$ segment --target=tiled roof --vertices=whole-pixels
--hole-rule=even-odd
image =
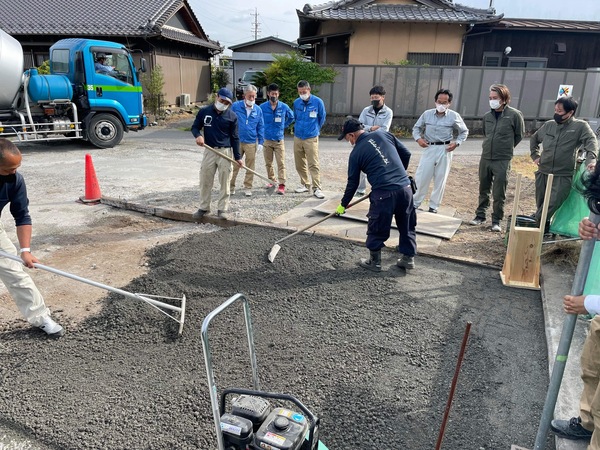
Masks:
[[[41,0],[0,0],[0,28],[12,35],[62,35],[103,37],[108,36],[134,36],[161,35],[173,39],[212,48],[221,48],[216,42],[193,35],[184,37],[186,31],[174,32],[172,28],[162,29],[171,16],[188,3],[186,0],[146,0],[138,1],[108,0],[61,0],[57,1]],[[202,34],[206,36],[198,22]]]
[[[495,15],[495,11],[466,7],[444,0],[416,0],[418,4],[374,4],[372,0],[339,0],[316,6],[306,5],[302,11],[298,11],[298,15],[308,19],[327,20],[338,20],[355,21],[362,20],[408,22],[436,22],[469,23],[496,22],[501,19],[503,15]]]
[[[503,19],[493,28],[500,29],[504,28],[509,29],[540,29],[566,31],[600,31],[600,21],[582,21],[560,20],[538,19]]]

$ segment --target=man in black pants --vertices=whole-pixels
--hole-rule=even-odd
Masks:
[[[359,266],[377,272],[381,271],[381,250],[390,235],[392,216],[395,218],[400,237],[398,249],[402,257],[397,261],[398,268],[411,269],[415,268],[414,257],[416,250],[416,214],[413,202],[413,194],[410,181],[406,171],[410,160],[411,154],[405,146],[389,132],[365,132],[361,123],[355,119],[347,119],[338,140],[345,139],[354,147],[350,154],[348,164],[348,179],[344,195],[336,212],[341,215],[354,195],[359,183],[361,171],[365,173],[372,188],[371,192],[366,245],[370,252],[370,259],[361,259]]]

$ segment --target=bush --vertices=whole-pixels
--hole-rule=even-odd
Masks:
[[[145,98],[145,106],[149,112],[158,117],[163,117],[163,107],[167,104],[164,98],[164,94],[162,91],[165,83],[161,65],[156,65],[149,73],[145,73],[142,77],[142,83],[148,94]]]
[[[45,60],[37,69],[39,74],[41,75],[45,75],[50,74],[50,62],[49,60]]]
[[[332,68],[323,68],[319,64],[306,60],[303,54],[296,52],[288,52],[283,55],[274,55],[275,61],[268,66],[264,71],[264,79],[265,85],[272,83],[276,83],[280,89],[280,101],[292,105],[293,101],[298,97],[296,84],[301,80],[305,80],[309,82],[311,86],[311,92],[316,95],[318,92],[317,86],[323,83],[329,83],[334,81],[336,73]]]
[[[212,91],[217,92],[220,88],[225,87],[230,83],[230,77],[227,71],[220,67],[212,67],[211,80]]]

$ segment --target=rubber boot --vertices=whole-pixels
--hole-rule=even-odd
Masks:
[[[375,272],[381,272],[381,250],[376,251],[370,251],[370,258],[368,259],[362,258],[359,264],[362,267]]]
[[[414,256],[401,255],[403,256],[401,258],[397,260],[397,265],[399,268],[403,268],[407,270],[411,270],[415,268]]]

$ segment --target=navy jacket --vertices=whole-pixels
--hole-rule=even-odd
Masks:
[[[215,108],[213,103],[199,110],[196,118],[192,126],[191,131],[196,139],[199,135],[204,135],[205,143],[214,148],[219,147],[231,147],[233,151],[234,159],[241,160],[240,147],[240,142],[238,132],[238,119],[236,114],[232,111],[230,107],[220,114]],[[205,131],[201,133],[202,128]]]
[[[349,204],[359,185],[361,171],[367,174],[367,178],[373,190],[400,190],[411,184],[406,171],[411,157],[410,151],[391,133],[378,130],[374,132],[364,132],[359,136],[353,149],[350,154],[348,164],[348,179],[346,189],[341,204],[345,207]]]
[[[32,223],[28,208],[29,201],[28,200],[26,188],[23,176],[18,172],[14,175],[0,176],[0,213],[9,202],[10,204],[10,211],[15,221],[16,226],[27,225],[31,225]]]

